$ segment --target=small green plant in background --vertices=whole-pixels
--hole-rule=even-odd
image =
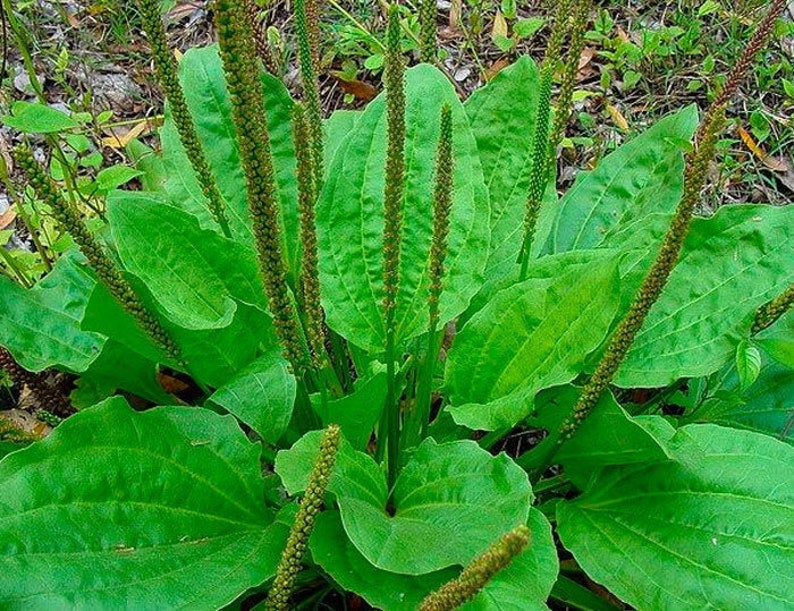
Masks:
[[[165,182],[140,176],[150,190],[109,192],[99,228],[87,227],[79,207],[22,145],[15,153],[31,188],[75,243],[32,288],[0,277],[0,340],[17,367],[33,372],[55,367],[78,377],[71,401],[78,410],[47,437],[0,460],[0,603],[35,608],[129,606],[214,608],[262,603],[269,608],[344,606],[353,593],[377,609],[544,609],[550,599],[574,608],[616,608],[586,586],[592,580],[634,608],[784,608],[792,588],[792,502],[785,483],[793,479],[788,397],[792,394],[793,207],[727,205],[709,218],[693,218],[731,101],[785,4],[773,1],[704,113],[687,105],[615,150],[558,198],[554,159],[570,118],[575,71],[593,9],[585,0],[566,0],[550,18],[550,47],[540,65],[523,55],[462,103],[446,75],[428,62],[408,67],[402,42],[404,11],[390,5],[383,69],[385,91],[359,112],[340,111],[323,120],[319,100],[319,2],[294,3],[302,99],[297,103],[277,78],[261,69],[246,6],[226,0],[214,4],[219,44],[189,50],[175,67],[154,0],[140,1],[168,105],[161,137]],[[422,58],[434,58],[434,12],[422,5],[417,30]],[[182,392],[165,383],[176,376],[185,381]]]

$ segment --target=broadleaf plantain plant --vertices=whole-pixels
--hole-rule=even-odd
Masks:
[[[220,608],[231,604],[345,608],[351,595],[381,609],[536,609],[553,599],[571,607],[610,609],[619,599],[636,608],[786,608],[794,587],[794,451],[790,442],[794,336],[794,207],[728,205],[707,218],[692,218],[730,97],[786,2],[772,1],[720,95],[699,121],[696,107],[683,108],[622,146],[557,199],[553,155],[568,118],[573,74],[589,4],[583,0],[560,2],[549,52],[541,67],[524,56],[462,103],[442,71],[427,62],[406,69],[400,52],[396,9],[390,9],[384,93],[360,112],[338,111],[321,123],[317,79],[318,3],[295,2],[304,103],[296,104],[282,83],[259,68],[244,5],[224,0],[214,4],[220,45],[187,51],[175,76],[154,0],[140,2],[169,104],[159,163],[169,176],[160,191],[110,193],[106,227],[93,236],[22,147],[17,153],[35,188],[73,234],[78,248],[65,254],[46,278],[28,290],[0,276],[0,342],[25,370],[61,369],[79,376],[71,400],[78,409],[47,437],[0,460],[0,607],[5,608]],[[422,2],[422,59],[433,60],[433,3]],[[549,99],[557,54],[569,43],[553,119]],[[162,381],[165,372],[187,378],[193,394],[177,396]],[[599,596],[584,587],[593,580],[615,595]]]

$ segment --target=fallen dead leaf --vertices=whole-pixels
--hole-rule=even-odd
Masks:
[[[177,378],[162,372],[158,372],[157,376],[157,380],[162,389],[171,394],[176,394],[186,390],[189,388],[188,384]]]
[[[9,206],[7,210],[2,214],[0,216],[0,230],[5,229],[10,226],[17,216],[16,209],[14,206]]]
[[[101,141],[102,145],[116,149],[122,149],[134,139],[142,135],[147,134],[153,131],[155,127],[155,122],[149,119],[143,119],[128,129],[118,129],[114,128],[107,131],[112,135],[104,137]]]
[[[501,36],[503,37],[507,37],[508,33],[507,23],[503,14],[498,10],[495,16],[491,34],[491,38],[494,40]]]
[[[488,68],[484,71],[483,77],[485,81],[489,81],[493,79],[501,70],[510,64],[509,60],[505,58],[501,58],[495,62]]]
[[[332,73],[333,78],[336,80],[342,90],[346,93],[351,94],[356,98],[365,101],[369,101],[376,97],[378,92],[376,88],[368,83],[357,80],[348,80],[341,78],[338,74]]]
[[[617,107],[607,103],[606,108],[614,124],[620,129],[624,131],[629,131],[629,125],[626,119]]]
[[[462,0],[452,0],[451,3],[449,17],[449,27],[453,30],[459,30],[460,26],[462,11]]]

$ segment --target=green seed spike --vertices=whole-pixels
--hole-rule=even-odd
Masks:
[[[452,196],[454,172],[454,163],[452,155],[452,113],[449,105],[443,105],[441,114],[439,142],[437,151],[435,181],[433,203],[433,233],[430,254],[430,332],[434,333],[439,321],[439,302],[443,286],[444,263],[448,250],[449,218],[452,204]]]
[[[424,63],[433,63],[436,59],[437,16],[436,11],[436,0],[421,0],[419,8],[420,40],[420,61]]]
[[[521,266],[520,280],[525,279],[527,271],[531,246],[535,231],[545,188],[550,156],[549,152],[550,104],[553,75],[561,50],[569,17],[568,13],[572,0],[562,0],[557,4],[552,29],[541,66],[535,129],[532,135],[532,164],[528,189],[522,246],[519,261]]]
[[[260,9],[255,0],[243,0],[245,10],[248,19],[252,25],[255,47],[258,55],[268,72],[275,76],[279,75],[279,67],[277,59],[268,43],[261,19]]]
[[[232,102],[233,119],[246,181],[248,200],[262,278],[276,332],[280,340],[284,354],[297,374],[304,373],[308,364],[308,356],[300,335],[297,314],[287,286],[286,271],[280,239],[278,196],[258,62],[252,40],[250,23],[247,19],[244,6],[234,0],[218,0],[215,5],[215,21],[226,79]]]
[[[317,5],[317,0],[295,0],[295,25],[298,43],[298,51],[304,97],[306,106],[306,116],[310,134],[312,172],[314,184],[313,191],[315,199],[321,189],[323,178],[323,139],[322,114],[318,76],[320,64],[319,57],[319,9]]]
[[[296,171],[298,187],[298,209],[300,221],[300,235],[302,255],[300,284],[302,293],[306,332],[315,368],[319,368],[326,359],[325,353],[324,314],[320,299],[320,287],[318,265],[318,253],[315,216],[315,202],[311,169],[311,154],[310,135],[303,107],[296,103],[293,112],[293,124],[297,167]]]
[[[121,306],[130,314],[153,341],[168,357],[177,362],[181,362],[180,351],[167,332],[146,307],[100,244],[89,231],[79,213],[63,199],[55,184],[47,177],[34,159],[29,147],[20,144],[14,150],[14,158],[27,177],[30,184],[40,199],[49,206],[56,221],[62,230],[70,234],[98,277]]]
[[[439,303],[443,288],[444,264],[448,251],[449,220],[452,204],[454,174],[452,114],[450,105],[444,105],[441,112],[439,141],[436,158],[433,204],[433,230],[429,260],[429,318],[427,352],[416,397],[416,411],[414,417],[405,419],[406,436],[417,442],[425,436],[430,414],[432,383],[439,347],[437,336],[437,329],[440,321],[439,312]]]
[[[419,606],[419,611],[451,611],[458,608],[476,596],[498,572],[507,567],[515,557],[522,553],[530,541],[530,531],[526,526],[522,525],[505,534],[485,552],[473,560],[462,572],[459,577],[446,583],[438,590],[428,595]]]
[[[700,193],[706,179],[708,166],[713,157],[717,138],[724,124],[724,111],[712,113],[708,126],[702,133],[702,139],[695,142],[695,151],[688,156],[685,174],[684,193],[658,254],[635,299],[610,339],[607,349],[591,378],[584,387],[571,416],[564,421],[560,430],[560,443],[571,437],[584,419],[588,416],[611,381],[643,324],[652,306],[658,299],[678,259],[681,247],[688,231],[694,207],[700,199]]]
[[[178,77],[177,63],[167,43],[166,34],[160,14],[160,0],[138,0],[144,29],[149,37],[158,80],[171,108],[171,113],[181,141],[203,193],[207,200],[210,213],[227,238],[231,235],[225,213],[225,205],[197,134],[193,120],[188,109]]]
[[[549,164],[554,159],[555,151],[561,140],[571,113],[573,92],[581,54],[584,44],[584,35],[591,4],[590,0],[577,0],[572,8],[572,20],[567,51],[565,57],[561,82],[554,115],[554,121],[549,140]]]
[[[684,182],[684,192],[658,254],[627,314],[620,323],[610,339],[606,350],[593,375],[584,387],[571,415],[562,423],[559,444],[573,436],[582,422],[587,418],[608,386],[626,355],[652,306],[658,299],[672,270],[677,262],[681,247],[688,231],[694,208],[700,198],[700,192],[706,180],[708,165],[713,158],[717,139],[725,122],[725,109],[727,102],[736,92],[742,79],[757,52],[763,47],[771,31],[775,20],[785,7],[787,3],[775,0],[760,23],[731,72],[724,89],[706,112],[695,135],[693,151],[687,155]]]
[[[290,608],[289,601],[297,574],[300,572],[302,560],[306,550],[309,538],[314,527],[316,516],[321,509],[325,492],[331,477],[341,439],[341,431],[337,425],[331,423],[326,430],[320,442],[320,449],[311,472],[304,496],[300,502],[298,511],[280,560],[273,583],[268,595],[267,609],[271,611],[282,611]]]
[[[401,242],[405,169],[404,151],[405,147],[405,109],[404,62],[400,52],[400,27],[397,4],[389,6],[389,15],[384,75],[386,95],[387,127],[387,145],[385,169],[383,253],[383,275],[384,289],[383,308],[386,339],[385,354],[387,369],[387,396],[379,433],[378,455],[382,458],[384,433],[388,443],[388,473],[390,486],[396,480],[398,463],[400,415],[396,387],[394,362],[395,358],[395,320],[396,300],[399,288],[400,246]]]
[[[792,284],[780,295],[762,306],[757,311],[750,334],[754,335],[769,327],[787,312],[794,304],[794,284]]]

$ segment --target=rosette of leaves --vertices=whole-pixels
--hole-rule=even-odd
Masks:
[[[406,167],[395,334],[402,414],[410,419],[416,369],[427,343],[433,176],[441,109],[448,105],[452,118],[453,189],[439,326],[457,320],[458,328],[435,383],[437,402],[425,437],[402,449],[400,471],[391,490],[370,446],[386,391],[381,310],[385,107],[382,95],[360,112],[339,111],[324,122],[325,182],[316,205],[320,283],[326,322],[350,376],[323,396],[294,375],[280,354],[259,277],[228,93],[218,52],[213,46],[186,52],[179,73],[188,108],[227,208],[230,238],[219,233],[169,117],[161,133],[167,182],[155,192],[116,191],[110,194],[102,240],[149,308],[177,343],[194,381],[204,391],[190,408],[158,384],[161,354],[112,298],[76,251],[61,257],[52,273],[30,290],[0,277],[0,342],[30,372],[56,367],[79,376],[73,402],[82,409],[44,439],[0,461],[0,607],[41,609],[112,606],[217,608],[267,592],[318,451],[322,425],[338,423],[344,436],[303,563],[309,576],[293,597],[357,594],[376,609],[413,609],[518,524],[527,524],[530,542],[464,609],[543,609],[551,597],[576,608],[613,608],[558,570],[561,544],[585,573],[628,604],[640,608],[785,608],[794,588],[794,497],[794,450],[791,445],[792,314],[752,335],[755,312],[794,282],[794,208],[736,204],[693,222],[678,264],[606,394],[572,440],[560,444],[557,432],[654,258],[683,189],[684,156],[699,121],[696,107],[682,108],[618,148],[559,198],[549,187],[541,210],[526,279],[516,282],[537,107],[538,66],[524,56],[463,103],[442,72],[423,63],[405,72]],[[278,79],[262,74],[289,284],[298,295],[300,249],[292,98]],[[528,452],[489,452],[514,429],[549,434]],[[556,444],[561,475],[547,477],[546,449]],[[132,409],[122,392],[158,406]]]

